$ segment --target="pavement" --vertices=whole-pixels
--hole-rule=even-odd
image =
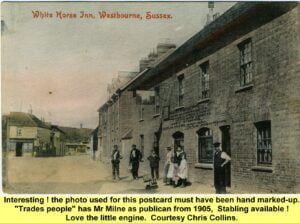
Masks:
[[[74,156],[40,158],[34,157],[9,157],[7,160],[7,185],[4,189],[4,193],[15,194],[213,194],[214,192],[212,185],[206,185],[195,182],[184,188],[168,186],[164,184],[162,179],[158,179],[158,187],[153,189],[146,189],[147,184],[143,180],[143,175],[149,174],[147,171],[148,164],[142,163],[140,169],[140,178],[137,180],[133,180],[130,171],[126,165],[121,165],[120,172],[120,180],[112,180],[111,164],[98,161],[94,161],[87,155],[76,155]]]

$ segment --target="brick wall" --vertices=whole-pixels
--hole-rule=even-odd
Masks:
[[[229,124],[231,133],[232,179],[232,187],[238,190],[252,185],[246,190],[254,192],[260,191],[271,192],[299,192],[299,142],[300,138],[299,123],[300,108],[299,104],[300,78],[298,74],[299,68],[299,38],[297,34],[299,30],[297,23],[299,11],[299,6],[287,13],[242,35],[231,36],[232,41],[212,54],[205,57],[199,57],[194,63],[176,71],[172,77],[162,83],[165,87],[163,102],[170,107],[170,120],[163,122],[163,130],[159,147],[163,148],[173,143],[172,134],[180,130],[184,135],[184,144],[190,166],[190,178],[212,185],[213,170],[199,168],[198,161],[198,140],[197,131],[204,126],[212,130],[214,141],[221,141],[221,132],[219,127]],[[271,120],[272,141],[272,168],[257,168],[256,147],[256,128],[254,123],[266,120]],[[251,37],[252,45],[253,71],[253,86],[246,90],[240,90],[240,54],[238,44]],[[199,103],[201,90],[199,65],[209,60],[210,86],[210,93],[209,102]],[[178,81],[176,77],[184,73],[184,82],[185,88],[183,108],[178,108]]]
[[[163,120],[162,115],[154,116],[154,105],[144,105],[144,118],[140,121],[139,112],[139,104],[132,92],[124,91],[118,100],[119,110],[112,115],[110,106],[108,110],[109,121],[107,138],[114,138],[122,146],[120,136],[132,129],[132,136],[125,144],[127,148],[132,144],[140,145],[140,136],[144,135],[144,156],[148,156],[153,148],[154,134],[160,130],[160,122],[162,126],[159,145],[162,164],[165,157],[166,147],[174,144],[173,134],[179,131],[184,134],[184,146],[189,164],[189,179],[208,185],[213,185],[213,175],[212,164],[199,164],[198,137],[197,131],[202,128],[208,128],[212,131],[213,141],[222,141],[220,126],[230,126],[230,150],[232,159],[231,166],[231,184],[234,191],[263,192],[281,192],[290,193],[299,192],[300,152],[300,99],[299,54],[299,6],[272,20],[257,16],[252,18],[248,25],[240,25],[200,50],[195,49],[191,55],[166,72],[173,74],[170,78],[158,84],[160,91],[160,100],[161,110],[165,106],[170,107],[169,120]],[[255,122],[271,120],[272,144],[272,166],[261,168],[257,163],[257,132]],[[252,84],[243,89],[240,85],[240,52],[237,45],[250,37],[252,45],[253,79]],[[201,100],[200,65],[209,60],[210,90],[209,99],[205,101]],[[184,75],[184,92],[183,107],[178,107],[178,75]],[[124,150],[124,157],[128,158],[130,148]],[[113,120],[115,128],[113,134],[111,131]],[[119,113],[118,120],[112,117]],[[142,166],[147,167],[146,161]]]

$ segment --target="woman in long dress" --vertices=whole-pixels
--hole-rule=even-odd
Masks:
[[[172,152],[170,165],[168,171],[167,177],[169,182],[169,184],[176,186],[178,182],[178,178],[179,179],[177,174],[178,172],[178,164],[176,162],[176,153],[173,149]]]
[[[181,186],[181,187],[185,187],[186,185],[188,174],[188,166],[186,158],[186,157],[185,153],[182,157],[178,170],[178,176],[180,180],[179,179]]]
[[[169,171],[171,163],[172,163],[172,156],[173,152],[172,151],[172,147],[167,147],[167,151],[168,151],[166,155],[166,159],[164,167],[164,183],[165,181],[166,185],[170,185],[172,179],[171,178],[173,177],[169,176],[168,175]]]

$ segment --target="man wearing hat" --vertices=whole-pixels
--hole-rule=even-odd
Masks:
[[[228,155],[221,149],[220,144],[219,142],[216,142],[213,144],[215,148],[214,159],[214,184],[216,191],[217,194],[221,194],[226,193],[226,183],[225,166],[231,159],[229,155]]]
[[[131,165],[131,170],[133,178],[134,179],[138,179],[138,172],[139,166],[139,162],[142,161],[142,153],[137,149],[135,144],[132,145],[132,150],[130,152],[129,165]]]
[[[120,159],[122,159],[122,155],[121,157],[120,152],[118,148],[118,145],[114,145],[114,148],[111,156],[112,170],[113,176],[113,180],[115,180],[117,176],[118,181],[120,179],[119,176],[119,169]]]

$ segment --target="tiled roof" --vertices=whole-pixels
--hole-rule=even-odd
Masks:
[[[82,142],[89,141],[90,137],[90,135],[93,131],[93,129],[84,128],[80,128],[66,127],[59,126],[59,130],[60,129],[65,133],[66,141],[74,143],[75,142]]]
[[[239,2],[232,7],[214,21],[210,23],[180,46],[161,60],[156,63],[155,66],[145,72],[141,73],[134,78],[124,89],[135,90],[146,90],[152,87],[156,84],[170,77],[174,73],[170,72],[166,72],[163,76],[162,73],[170,68],[174,69],[174,66],[183,63],[182,65],[187,65],[183,62],[191,55],[195,55],[195,52],[200,52],[211,45],[216,39],[220,38],[224,35],[230,33],[232,29],[237,28],[238,24],[239,26],[246,25],[243,23],[254,21],[252,20],[257,20],[262,23],[266,22],[270,19],[275,18],[290,10],[299,4],[296,2]],[[221,42],[223,41],[219,40],[217,41]]]
[[[43,128],[50,129],[48,125],[36,117],[35,115],[27,113],[21,112],[12,112],[7,116],[9,121],[9,125],[21,126],[30,127],[38,127]]]

